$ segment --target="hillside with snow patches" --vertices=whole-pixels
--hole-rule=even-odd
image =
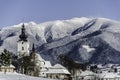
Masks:
[[[104,18],[89,18],[84,17],[80,18],[75,18],[68,20],[59,20],[46,22],[38,24],[34,22],[31,22],[25,23],[26,32],[28,36],[28,39],[31,44],[29,45],[31,46],[33,42],[34,43],[35,43],[36,48],[36,52],[40,54],[44,59],[49,60],[53,63],[53,64],[58,62],[58,59],[59,55],[64,54],[68,55],[71,58],[76,61],[78,61],[81,63],[89,62],[96,63],[120,63],[120,22],[118,21],[108,19]],[[17,54],[17,41],[19,40],[19,36],[21,32],[21,27],[22,23],[17,25],[2,28],[0,31],[0,51],[1,51],[5,48],[14,53],[15,54]],[[30,48],[31,51],[31,47]]]

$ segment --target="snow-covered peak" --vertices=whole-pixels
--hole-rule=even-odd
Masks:
[[[28,23],[32,25],[37,25],[35,22],[31,21]]]
[[[73,18],[69,20],[65,20],[68,21],[76,23],[80,23],[84,24],[89,21],[93,19],[91,18],[83,17],[79,18],[75,17],[77,18]]]
[[[81,18],[76,17],[69,20],[76,20],[74,21],[82,20],[82,21],[86,20],[90,20],[90,18],[84,17],[79,17]]]

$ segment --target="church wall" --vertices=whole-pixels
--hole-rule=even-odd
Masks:
[[[18,55],[23,55],[25,52],[25,56],[29,55],[29,42],[19,41],[18,44]]]

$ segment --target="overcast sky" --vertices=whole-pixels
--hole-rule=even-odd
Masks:
[[[70,19],[76,17],[103,17],[112,19],[116,20],[120,20],[120,0],[0,0],[0,27],[10,26],[13,25],[18,24],[22,22],[26,22],[33,21],[37,23],[39,23],[47,21],[55,20]]]

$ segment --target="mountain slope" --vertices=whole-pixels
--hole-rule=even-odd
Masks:
[[[57,62],[59,55],[64,54],[65,54],[72,58],[73,60],[78,61],[81,63],[89,62],[96,63],[105,63],[120,63],[120,43],[119,45],[120,39],[120,22],[108,19],[102,18],[87,18],[84,17],[80,18],[75,18],[68,20],[63,20],[51,21],[39,24],[37,24],[33,22],[25,23],[26,26],[25,26],[28,37],[30,44],[35,43],[37,53],[39,53],[44,59],[49,60],[54,64],[54,63],[58,63]],[[0,51],[1,51],[5,48],[16,54],[17,54],[17,42],[19,39],[20,32],[21,28],[21,24],[17,25],[16,25],[9,27],[8,27],[1,29],[0,34]]]

